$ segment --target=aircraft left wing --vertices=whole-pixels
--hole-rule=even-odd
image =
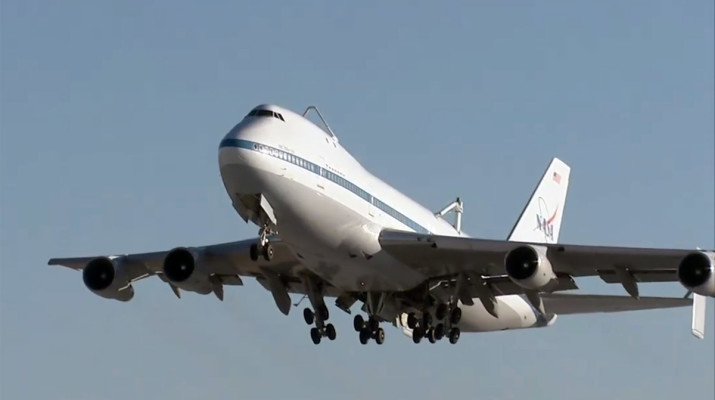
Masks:
[[[85,285],[94,293],[102,297],[125,301],[131,300],[134,294],[133,283],[144,278],[155,275],[168,284],[178,298],[181,290],[191,291],[203,294],[213,293],[223,301],[223,285],[243,285],[242,277],[254,277],[267,289],[272,292],[275,302],[282,313],[288,314],[291,302],[288,293],[306,293],[304,281],[307,276],[316,279],[301,263],[286,244],[277,239],[271,240],[275,255],[270,261],[260,258],[254,262],[250,257],[250,246],[258,241],[254,239],[199,247],[179,247],[165,251],[117,255],[50,259],[48,265],[59,265],[82,271]],[[174,264],[174,275],[171,280],[165,271],[165,263]],[[325,283],[326,295],[338,296],[332,287]]]
[[[549,278],[552,271],[555,279],[543,279],[547,284],[560,277],[599,276],[608,283],[620,283],[627,286],[639,282],[666,282],[679,280],[678,269],[693,268],[693,281],[683,283],[697,283],[695,278],[713,279],[712,270],[715,252],[698,250],[615,247],[520,242],[434,235],[392,230],[384,230],[379,239],[382,249],[398,259],[431,277],[454,275],[462,273],[476,274],[488,277],[501,276],[512,277],[523,287],[539,288],[535,278]],[[712,282],[702,282],[710,284],[702,295],[714,297],[715,293],[706,291],[712,287]],[[696,292],[697,287],[687,287]]]
[[[607,283],[620,283],[632,297],[639,297],[638,282],[680,282],[689,290],[704,296],[715,297],[715,252],[699,250],[638,248],[573,245],[554,243],[534,243],[445,236],[390,230],[384,230],[379,239],[382,249],[400,261],[433,278],[455,278],[461,276],[473,283],[470,287],[478,292],[482,289],[495,291],[494,295],[535,292],[550,292],[577,288],[573,278],[583,276],[598,276]]]

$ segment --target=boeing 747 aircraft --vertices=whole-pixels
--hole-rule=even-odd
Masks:
[[[461,228],[463,203],[459,198],[439,212],[430,211],[370,173],[340,145],[338,139],[315,107],[308,107],[302,115],[275,105],[258,105],[220,140],[218,159],[221,176],[234,210],[243,220],[259,227],[258,238],[205,246],[183,247],[149,253],[50,259],[49,264],[82,270],[84,285],[96,295],[127,302],[134,297],[134,282],[153,275],[164,281],[178,298],[184,290],[223,299],[225,285],[243,285],[245,278],[254,278],[271,293],[278,310],[287,315],[291,308],[290,293],[306,295],[312,307],[302,310],[314,344],[337,337],[325,299],[334,299],[335,307],[350,314],[355,303],[361,306],[353,322],[361,343],[385,342],[384,321],[392,324],[418,344],[423,338],[433,343],[445,337],[454,345],[462,333],[543,327],[551,325],[559,314],[628,311],[693,305],[692,334],[703,338],[706,297],[715,297],[715,251],[695,249],[656,249],[571,245],[558,243],[571,169],[561,159],[553,158],[506,240],[470,238]],[[575,277],[597,276],[607,283],[622,285],[628,295],[614,296],[563,293],[577,288]],[[680,282],[689,292],[684,298],[641,297],[638,284],[647,282]],[[320,117],[322,127],[306,117],[312,110]],[[448,213],[454,213],[454,224],[447,220]]]

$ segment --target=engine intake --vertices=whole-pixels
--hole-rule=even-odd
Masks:
[[[704,296],[715,297],[715,253],[709,252],[694,252],[684,257],[678,267],[678,278],[681,284],[691,291]]]
[[[196,269],[196,261],[193,254],[187,248],[177,248],[168,253],[164,261],[164,265],[163,267],[164,273],[169,280],[176,283],[180,283],[189,279]]]
[[[546,255],[546,248],[529,245],[525,245],[516,248],[508,252],[504,261],[506,272],[513,282],[526,289],[544,291],[548,291],[551,286],[558,280]]]
[[[83,271],[83,281],[88,288],[93,291],[100,291],[109,288],[113,283],[115,276],[115,270],[114,265],[110,259],[106,257],[100,257],[94,259],[87,264]]]
[[[214,289],[209,275],[202,266],[202,253],[193,249],[183,247],[179,247],[170,251],[166,256],[163,263],[163,273],[170,282],[176,286],[185,290],[196,292],[202,294],[208,294]]]
[[[83,270],[83,281],[86,287],[94,293],[102,297],[124,301],[128,301],[132,299],[134,295],[134,291],[127,278],[125,269],[121,262],[113,260],[107,257],[99,257],[90,261]]]

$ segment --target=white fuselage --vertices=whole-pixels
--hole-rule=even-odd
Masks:
[[[424,282],[428,278],[409,266],[402,264],[381,250],[378,239],[381,230],[387,228],[454,236],[466,235],[457,231],[451,224],[371,174],[338,143],[337,139],[302,116],[284,108],[272,105],[263,105],[255,108],[268,111],[259,116],[247,116],[224,137],[219,148],[219,162],[223,183],[236,208],[242,196],[261,193],[269,203],[276,218],[276,225],[280,238],[290,246],[304,266],[337,288],[346,291],[396,292],[409,290]]]

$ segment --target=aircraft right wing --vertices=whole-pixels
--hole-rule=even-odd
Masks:
[[[307,277],[318,279],[308,269],[304,267],[286,244],[278,239],[271,240],[275,256],[269,261],[262,258],[252,262],[249,255],[250,246],[258,241],[254,239],[199,247],[178,247],[172,250],[144,253],[50,259],[48,265],[60,265],[77,270],[82,270],[84,283],[92,292],[102,297],[124,301],[132,300],[134,294],[133,283],[144,278],[155,275],[168,284],[178,298],[181,289],[205,294],[212,293],[223,300],[223,285],[243,285],[242,277],[253,277],[271,293],[280,311],[287,315],[290,309],[291,301],[288,293],[306,293],[305,281]],[[169,280],[164,274],[164,264],[168,257],[173,259],[180,279]],[[323,281],[326,296],[336,297],[340,295],[334,287]]]

